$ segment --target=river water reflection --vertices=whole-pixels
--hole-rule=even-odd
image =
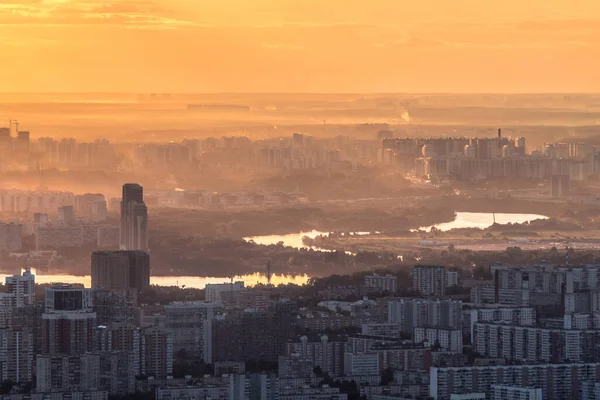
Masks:
[[[190,288],[194,288],[203,289],[206,284],[225,283],[230,282],[230,279],[223,277],[208,277],[186,276],[153,276],[151,279],[151,285],[168,286],[184,286]],[[61,275],[51,275],[39,274],[34,270],[31,271],[35,274],[35,281],[39,284],[52,284],[56,283],[71,284],[82,284],[86,287],[91,287],[91,277],[88,275],[81,276],[65,274]],[[273,275],[270,282],[274,285],[293,283],[299,285],[306,284],[309,278],[307,275],[290,276],[280,275]],[[267,276],[256,273],[234,277],[234,281],[244,281],[246,286],[254,286],[258,284],[267,284]],[[4,273],[0,278],[3,282],[6,276],[13,276]]]
[[[531,214],[501,213],[476,213],[458,212],[454,221],[433,225],[438,229],[445,231],[456,228],[486,228],[492,225],[495,219],[498,224],[519,223],[549,218],[543,215]],[[326,235],[330,233],[313,230],[309,232],[301,232],[284,235],[272,235],[249,237],[243,239],[263,245],[272,245],[281,242],[286,246],[297,248],[310,248],[303,244],[303,237],[315,238],[320,235]],[[191,288],[204,288],[207,283],[220,283],[229,282],[229,278],[219,277],[175,276],[152,276],[150,284],[164,286],[185,286]],[[91,278],[88,274],[84,276],[70,275],[52,275],[36,274],[36,283],[47,284],[51,283],[82,284],[86,287],[91,287]],[[271,283],[275,285],[291,283],[300,285],[306,283],[310,277],[306,275],[294,276],[272,275]],[[267,284],[267,277],[261,274],[256,273],[233,277],[237,281],[244,281],[247,286],[254,286],[260,283]],[[370,232],[356,232],[351,235],[368,235]],[[311,248],[317,251],[330,251],[316,247]],[[428,231],[432,226],[420,228]],[[2,280],[8,275],[0,275]]]
[[[535,214],[505,213],[480,213],[458,212],[455,219],[451,222],[447,222],[434,225],[437,229],[444,231],[459,228],[479,228],[483,229],[491,226],[495,222],[501,224],[529,222],[538,219],[547,219],[547,216]],[[320,235],[328,235],[330,232],[325,232],[313,230],[308,232],[301,232],[283,235],[272,235],[247,237],[243,240],[253,241],[257,244],[266,245],[273,245],[283,241],[283,245],[296,248],[312,248],[313,250],[330,251],[316,247],[310,247],[303,244],[303,237],[315,238]],[[354,232],[350,235],[357,235],[359,236],[371,234],[368,232]],[[428,226],[419,228],[429,231],[432,226]]]
[[[543,215],[533,214],[503,213],[480,213],[458,212],[454,221],[434,225],[432,226],[442,231],[447,231],[452,229],[469,228],[477,228],[484,229],[493,225],[494,221],[499,224],[518,223],[528,222],[539,219],[548,219],[548,217]],[[428,231],[433,227],[431,226],[419,228]]]

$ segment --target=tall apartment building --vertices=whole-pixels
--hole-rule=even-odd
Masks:
[[[137,184],[123,184],[121,208],[120,250],[137,250],[148,251],[148,239],[147,235],[148,223],[148,217],[147,208],[144,202],[143,195],[143,188]]]
[[[527,327],[498,323],[474,323],[473,349],[481,355],[489,357],[500,357],[512,360],[535,362],[550,362],[554,363],[575,362],[594,362],[600,359],[600,351],[597,345],[600,340],[600,330],[553,329],[534,327]]]
[[[96,349],[100,354],[101,372],[100,383],[101,389],[109,391],[112,394],[123,394],[135,392],[135,377],[140,374],[140,329],[128,323],[114,323],[107,326],[97,326],[96,337],[97,342]]]
[[[454,284],[457,279],[457,275],[451,271],[447,271],[443,266],[433,266],[417,265],[412,268],[413,278],[413,291],[423,296],[442,296],[446,293],[446,288]],[[450,276],[446,276],[449,274],[453,274]]]
[[[381,292],[385,292],[394,293],[397,291],[397,277],[389,274],[387,275],[382,275],[375,274],[371,275],[365,276],[365,287]]]
[[[172,339],[174,353],[184,350],[188,357],[201,360],[207,359],[212,351],[212,327],[211,322],[222,308],[221,304],[201,301],[195,302],[187,302],[171,303],[165,307],[165,326]]]
[[[36,250],[45,250],[61,248],[76,247],[81,247],[84,243],[84,236],[82,226],[49,226],[45,227],[39,227],[35,230]]]
[[[15,276],[5,278],[5,291],[13,295],[13,307],[17,307],[17,308],[35,305],[35,275],[32,274],[30,269],[28,268],[23,271],[22,275],[13,275]]]
[[[42,353],[48,355],[77,355],[92,352],[94,348],[94,332],[96,325],[96,315],[93,311],[92,296],[92,289],[74,288],[70,286],[58,286],[46,289],[46,296],[45,311],[42,315]]]
[[[474,324],[478,322],[501,322],[523,326],[534,326],[536,323],[536,313],[535,308],[529,307],[499,307],[492,306],[485,308],[472,308],[463,311],[463,334],[469,334],[472,338]]]
[[[581,400],[600,400],[600,382],[594,381],[585,381],[581,383]]]
[[[345,346],[347,341],[346,337],[331,335],[323,335],[321,336],[315,335],[310,337],[302,336],[287,343],[286,356],[290,357],[295,356],[300,360],[310,361],[313,366],[320,366],[323,372],[328,374],[333,377],[341,376],[343,373],[343,369]]]
[[[427,342],[427,347],[432,347],[439,346],[442,351],[462,354],[463,348],[463,338],[461,329],[443,329],[437,328],[415,327],[413,333],[413,343],[420,343]]]
[[[375,353],[354,353],[346,352],[344,355],[344,374],[347,376],[375,376],[380,375],[381,371],[379,359],[379,355]]]
[[[133,290],[138,295],[149,289],[150,285],[150,263],[149,254],[143,251],[101,251],[99,252],[93,252],[91,256],[91,272],[92,288],[100,288],[117,291],[126,290]]]
[[[12,223],[0,223],[0,252],[12,252],[22,249],[22,242],[21,225]]]
[[[244,290],[245,286],[243,281],[238,281],[230,283],[210,284],[206,284],[205,289],[205,297],[206,301],[214,303],[222,302],[222,293],[227,292],[232,292]]]
[[[0,378],[2,381],[23,382],[31,382],[35,355],[34,352],[34,338],[32,330],[28,329],[14,328],[8,329],[0,329]]]
[[[38,355],[36,359],[36,371],[37,391],[42,393],[71,391],[72,392],[91,390],[98,390],[100,383],[100,358],[98,354],[86,354],[77,356],[61,355]]]
[[[400,325],[401,331],[407,333],[412,333],[414,327],[434,327],[450,329],[462,329],[462,302],[451,300],[404,299],[396,301],[390,301],[388,304],[388,323]]]
[[[542,388],[530,387],[524,387],[501,385],[491,385],[491,400],[543,400],[543,392]]]
[[[147,376],[151,376],[157,379],[165,379],[173,374],[173,360],[174,354],[173,341],[171,335],[163,328],[156,326],[152,326],[142,330],[140,336],[140,355],[139,359],[140,365],[140,375]]]
[[[543,364],[496,366],[481,366],[434,368],[430,368],[429,396],[436,400],[450,400],[452,394],[480,393],[493,394],[492,385],[498,385],[543,388],[543,400],[579,400],[584,381],[596,381],[600,375],[600,363],[564,363],[562,364]]]

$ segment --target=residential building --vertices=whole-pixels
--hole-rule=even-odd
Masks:
[[[456,353],[462,354],[463,346],[463,338],[461,329],[443,329],[437,328],[415,327],[413,333],[413,341],[416,343],[420,343],[427,342],[426,347],[439,347],[441,350]]]
[[[13,307],[17,307],[17,308],[35,305],[35,275],[31,273],[31,269],[26,268],[21,275],[13,275],[15,276],[5,278],[5,291],[13,295]]]
[[[22,247],[22,240],[21,225],[13,223],[0,223],[0,252],[14,252],[20,250]]]
[[[446,291],[447,283],[454,281],[451,279],[446,279],[447,270],[442,266],[433,266],[415,265],[412,270],[413,276],[413,291],[422,295],[423,296],[443,296]]]
[[[35,358],[34,349],[34,332],[28,328],[23,329],[19,327],[18,328],[0,329],[0,378],[2,381],[23,382],[31,382]]]
[[[214,303],[218,302],[222,303],[222,293],[227,292],[235,292],[239,291],[244,290],[244,281],[237,281],[230,283],[210,284],[206,284],[205,289],[205,297],[206,301]]]
[[[430,373],[429,396],[436,400],[450,400],[452,394],[478,393],[492,393],[492,385],[501,384],[507,386],[530,387],[543,388],[543,400],[580,400],[579,393],[582,389],[584,381],[596,381],[600,375],[600,363],[563,363],[561,364],[533,364],[502,366],[477,366],[461,367],[431,368]]]
[[[36,379],[37,383],[36,388],[38,392],[65,392],[69,391],[73,392],[89,390],[98,390],[100,382],[100,356],[97,354],[86,354],[78,356],[58,355],[38,355],[36,359]]]
[[[344,374],[348,376],[365,376],[380,375],[381,372],[379,360],[379,355],[374,353],[370,354],[359,353],[355,354],[348,352],[344,353]]]
[[[76,288],[67,285],[46,288],[45,311],[42,315],[42,355],[79,355],[94,351],[94,330],[96,326],[96,315],[93,311],[92,294],[92,289]]]
[[[174,355],[173,348],[173,341],[171,336],[166,329],[157,326],[153,326],[141,330],[140,339],[140,375],[151,377],[158,379],[164,379],[172,375],[173,371],[173,359]]]
[[[308,336],[304,335],[287,343],[286,357],[296,357],[300,360],[310,361],[313,366],[319,366],[323,372],[328,374],[333,377],[341,376],[343,371],[345,347],[347,340],[346,336],[332,335],[314,335]]]
[[[133,290],[138,296],[149,289],[150,285],[150,259],[149,254],[143,251],[102,251],[100,252],[93,252],[91,256],[91,270],[92,288],[100,288],[117,291],[124,290]]]
[[[543,400],[543,388],[529,387],[509,386],[505,385],[491,385],[491,400]]]
[[[600,359],[600,351],[597,345],[600,341],[600,330],[583,330],[555,328],[525,327],[500,323],[474,323],[473,348],[477,353],[487,357],[500,357],[510,360],[520,361],[561,363],[568,362],[592,362]]]
[[[397,277],[389,274],[387,275],[382,275],[375,274],[371,275],[365,276],[365,286],[372,290],[380,292],[384,292],[395,293],[397,290]]]
[[[209,321],[213,320],[222,308],[221,304],[202,301],[195,302],[176,302],[165,306],[165,312],[166,318],[165,322],[166,328],[172,339],[173,347],[173,351],[177,353],[184,350],[188,357],[201,360],[210,359],[212,351],[212,326]]]
[[[401,331],[408,334],[412,334],[414,327],[432,327],[450,329],[462,329],[462,301],[446,300],[408,299],[401,299],[399,300],[393,300],[388,302],[388,323],[399,325]]]

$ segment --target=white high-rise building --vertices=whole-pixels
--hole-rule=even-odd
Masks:
[[[389,274],[385,275],[372,274],[374,275],[365,276],[365,285],[366,287],[375,289],[379,291],[383,291],[393,293],[397,292],[397,277]]]
[[[491,385],[491,400],[543,400],[543,393],[542,388],[528,387],[524,387],[501,385]]]
[[[432,266],[418,265],[413,267],[412,271],[413,275],[413,291],[424,296],[444,296],[447,287],[457,284],[458,276],[457,274],[446,270],[443,266]]]
[[[430,368],[429,396],[435,400],[450,400],[454,394],[483,393],[491,395],[493,390],[492,385],[500,384],[504,386],[527,388],[531,387],[544,388],[543,399],[580,400],[579,387],[582,381],[595,381],[600,371],[600,363],[564,363],[562,364],[540,364],[518,365],[488,366],[477,366],[434,368]]]
[[[14,307],[23,307],[35,305],[35,275],[30,272],[32,271],[28,268],[24,270],[23,274],[5,278],[5,284],[7,293],[13,294],[14,298]]]
[[[240,291],[245,289],[243,280],[230,283],[210,284],[206,284],[205,289],[205,295],[206,301],[213,303],[222,302],[222,298],[221,294],[224,292],[231,292]]]
[[[390,301],[388,304],[388,324],[399,324],[401,331],[407,333],[412,333],[414,327],[433,327],[449,329],[461,329],[463,316],[462,311],[462,302],[451,300],[404,299],[397,301]]]
[[[439,344],[441,350],[456,353],[462,354],[463,348],[463,343],[462,330],[458,329],[444,329],[421,327],[414,327],[413,340],[416,343],[427,342],[427,347],[434,347]]]

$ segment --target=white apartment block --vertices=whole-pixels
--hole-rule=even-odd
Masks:
[[[221,303],[222,299],[221,294],[224,292],[231,292],[245,290],[244,281],[237,281],[230,283],[210,284],[206,284],[205,289],[205,297],[206,301],[213,303]]]
[[[537,362],[583,362],[595,359],[597,353],[596,344],[600,339],[600,330],[572,330],[525,327],[506,324],[490,323],[476,323],[474,327],[473,348],[476,352],[484,356],[495,358],[501,357],[510,360]]]
[[[388,324],[398,324],[402,332],[408,333],[412,333],[414,327],[432,327],[450,329],[461,329],[463,316],[462,309],[462,302],[453,300],[438,300],[416,299],[403,299],[395,301],[388,302]]]
[[[442,296],[445,294],[446,284],[446,269],[442,266],[414,266],[412,270],[413,276],[413,291],[424,296]]]
[[[581,400],[600,400],[600,382],[592,381],[584,381],[581,385]]]
[[[376,336],[394,338],[399,338],[401,335],[401,327],[399,324],[377,323],[370,324],[361,324],[361,334],[369,336]]]
[[[420,327],[415,327],[413,331],[413,342],[420,343],[427,341],[427,347],[433,347],[439,345],[443,351],[462,354],[463,348],[463,337],[461,329],[444,329]]]
[[[499,366],[471,366],[465,367],[431,368],[430,373],[429,396],[436,400],[450,400],[452,394],[483,393],[491,395],[493,385],[501,384],[506,386],[529,387],[541,388],[543,393],[542,400],[550,399],[571,400],[580,400],[580,391],[583,380],[596,381],[600,373],[600,363],[573,363],[569,364],[542,364]]]
[[[372,274],[374,275],[365,276],[365,287],[376,289],[377,291],[395,293],[397,290],[397,277],[389,274],[388,275],[384,275]]]
[[[229,384],[224,384],[222,385],[199,385],[189,386],[167,387],[157,387],[155,400],[193,400],[200,399],[223,400],[229,400],[229,393],[230,389]]]
[[[491,385],[491,400],[542,400],[543,396],[542,389],[533,387],[524,387],[501,385]]]
[[[6,291],[14,296],[13,299],[13,307],[22,307],[35,305],[35,275],[31,273],[30,269],[25,269],[21,275],[15,275],[11,277],[5,277],[5,283]]]
[[[355,354],[347,352],[344,355],[344,372],[346,376],[369,376],[380,375],[381,371],[380,369],[379,356],[378,354]]]
[[[536,322],[536,315],[535,308],[527,307],[499,307],[492,306],[484,308],[476,308],[468,309],[463,311],[463,333],[473,335],[473,327],[476,322],[504,322],[516,325],[525,326],[534,326]]]

